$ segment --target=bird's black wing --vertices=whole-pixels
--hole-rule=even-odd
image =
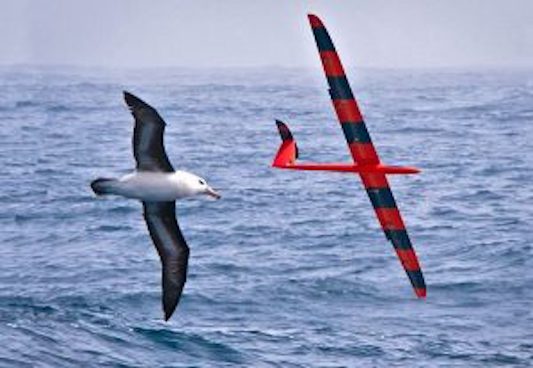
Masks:
[[[170,318],[177,306],[186,280],[189,254],[189,249],[177,223],[175,212],[175,202],[143,202],[144,215],[150,235],[159,254],[162,264],[162,286],[163,290],[162,301],[166,321]]]
[[[164,129],[166,125],[164,121],[155,109],[137,97],[125,91],[123,96],[135,119],[135,125],[133,137],[133,151],[137,166],[137,170],[141,171],[164,172],[173,172],[174,170],[166,154],[163,142]]]

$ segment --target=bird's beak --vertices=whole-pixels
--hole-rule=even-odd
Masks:
[[[208,195],[209,195],[216,199],[220,199],[221,197],[222,196],[210,187],[208,186],[206,189],[205,193]]]

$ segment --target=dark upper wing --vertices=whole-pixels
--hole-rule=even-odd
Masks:
[[[164,129],[166,124],[155,109],[137,97],[125,91],[123,96],[135,119],[135,125],[133,137],[133,150],[135,159],[137,163],[137,170],[142,171],[173,172],[174,170],[166,154],[163,143],[163,139]]]
[[[162,299],[165,316],[165,321],[170,318],[177,306],[186,280],[187,269],[189,254],[189,249],[177,223],[175,212],[175,202],[143,202],[144,215],[150,235],[159,254],[162,264],[162,280],[163,294]]]

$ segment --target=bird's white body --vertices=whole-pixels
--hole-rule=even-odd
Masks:
[[[108,194],[114,194],[143,201],[161,202],[174,201],[178,199],[192,196],[203,193],[210,194],[214,193],[210,187],[206,184],[205,180],[191,173],[184,171],[176,171],[171,173],[159,172],[136,171],[110,183]]]
[[[132,142],[133,146],[133,153],[136,163],[136,171],[117,179],[113,178],[98,178],[89,184],[96,195],[117,195],[142,201],[143,215],[151,238],[161,259],[162,271],[162,303],[166,321],[169,319],[178,305],[186,280],[189,255],[189,248],[177,222],[175,201],[182,198],[205,194],[217,199],[221,196],[209,186],[204,179],[185,171],[175,171],[166,154],[163,144],[163,138],[165,122],[154,108],[130,93],[124,91],[124,98],[135,119],[135,124]]]

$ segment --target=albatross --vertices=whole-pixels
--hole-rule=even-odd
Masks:
[[[179,302],[186,281],[189,252],[189,248],[181,232],[176,219],[175,208],[175,200],[198,195],[208,195],[218,200],[221,196],[208,185],[205,179],[191,173],[179,170],[175,171],[166,154],[163,142],[164,129],[166,124],[157,111],[151,106],[132,94],[125,91],[124,95],[125,101],[133,116],[135,121],[133,137],[133,152],[136,162],[136,168],[134,172],[117,179],[103,178],[98,178],[91,183],[91,187],[96,195],[117,195],[142,201],[145,221],[150,235],[159,255],[162,266],[162,303],[166,321],[171,317]]]

